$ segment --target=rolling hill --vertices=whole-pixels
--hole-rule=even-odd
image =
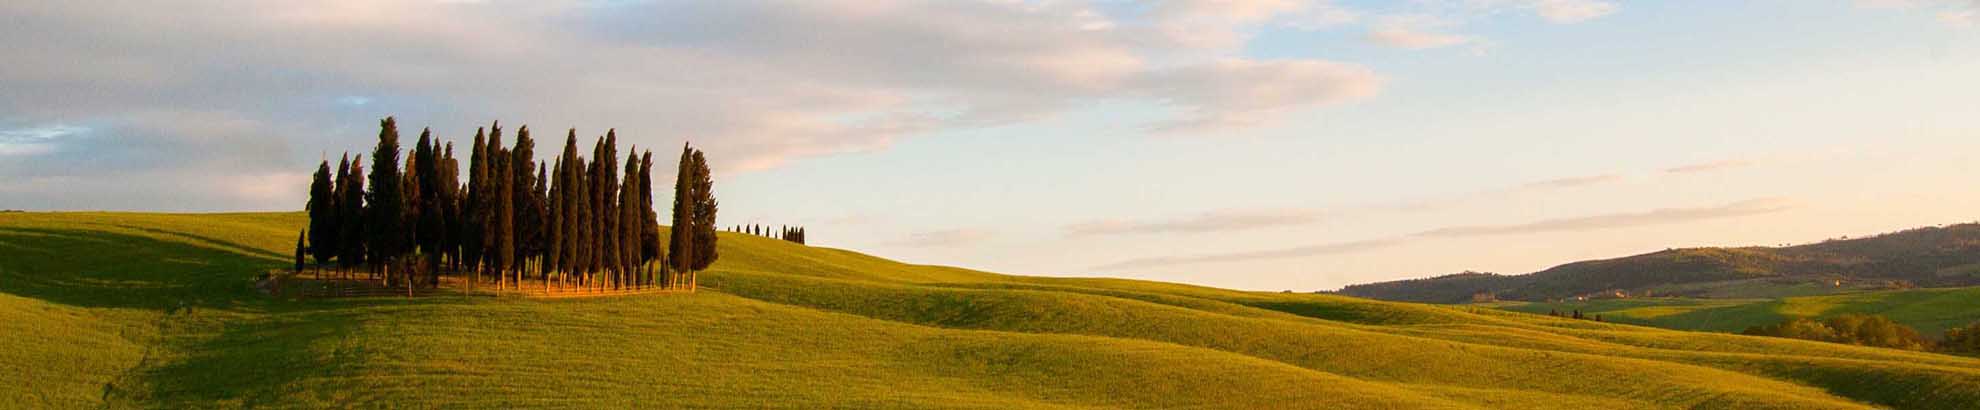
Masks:
[[[1336,295],[1261,293],[1122,279],[1011,276],[949,267],[904,264],[853,252],[722,233],[719,262],[703,275],[700,293],[564,299],[453,296],[275,300],[251,288],[252,277],[284,265],[303,217],[296,213],[224,214],[0,213],[0,345],[2,407],[82,408],[371,407],[532,408],[546,407],[1079,409],[1134,408],[1498,409],[1637,408],[1767,409],[1964,408],[1980,400],[1980,360],[1925,353],[1579,321],[1484,308],[1389,302]]]
[[[1575,262],[1524,275],[1503,275],[1471,272],[1421,279],[1353,285],[1343,288],[1339,294],[1387,300],[1438,303],[1472,302],[1474,294],[1489,293],[1498,299],[1530,301],[1556,300],[1595,295],[1610,295],[1619,291],[1631,296],[1652,295],[1728,298],[1767,298],[1829,294],[1853,291],[1914,287],[1951,287],[1980,285],[1980,224],[1961,224],[1944,227],[1921,228],[1863,238],[1834,240],[1814,244],[1786,247],[1702,248],[1674,249],[1614,259]]]
[[[1776,324],[1792,317],[1826,318],[1849,313],[1880,315],[1914,328],[1930,338],[1940,337],[1947,328],[1963,326],[1980,321],[1980,287],[1916,289],[1763,299],[1643,298],[1552,302],[1501,302],[1479,305],[1530,313],[1544,314],[1553,311],[1565,312],[1579,310],[1588,315],[1603,314],[1607,320],[1673,329],[1730,332],[1737,332],[1752,326]]]

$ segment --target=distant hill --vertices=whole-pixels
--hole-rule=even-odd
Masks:
[[[1980,285],[1980,224],[1963,224],[1944,227],[1920,228],[1863,238],[1830,240],[1821,243],[1788,247],[1693,248],[1675,249],[1614,259],[1576,262],[1525,275],[1502,275],[1470,272],[1429,278],[1355,285],[1344,288],[1340,294],[1387,300],[1440,303],[1471,302],[1475,295],[1488,294],[1498,299],[1536,301],[1590,297],[1658,295],[1705,297],[1776,297],[1836,293],[1851,290]]]

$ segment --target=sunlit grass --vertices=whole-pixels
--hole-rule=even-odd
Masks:
[[[285,265],[302,217],[295,213],[197,215],[0,213],[0,344],[0,370],[27,382],[0,383],[0,392],[35,407],[394,407],[981,408],[1396,408],[1779,408],[1959,408],[1980,399],[1980,361],[1944,355],[1574,321],[1491,309],[1384,302],[1330,295],[1259,293],[1134,280],[1020,277],[937,266],[908,265],[851,252],[725,233],[719,261],[698,294],[548,300],[457,296],[290,301],[265,299],[247,285],[255,274]],[[1628,307],[1653,320],[1691,313],[1661,314],[1659,304]]]

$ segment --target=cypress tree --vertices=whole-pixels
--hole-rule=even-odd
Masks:
[[[530,199],[529,221],[532,226],[531,235],[527,242],[530,255],[536,259],[535,266],[539,273],[547,280],[548,274],[547,254],[549,246],[552,228],[548,199],[550,183],[547,178],[548,166],[540,161],[536,167],[537,174],[534,180],[535,188],[531,191]]]
[[[460,245],[463,253],[462,268],[470,271],[469,285],[470,291],[479,278],[480,266],[485,254],[486,222],[489,212],[487,198],[489,194],[487,174],[490,160],[487,156],[485,129],[478,128],[470,154],[470,170],[467,184],[467,196],[463,202]]]
[[[362,159],[352,160],[347,152],[341,162],[339,176],[336,188],[338,199],[338,232],[339,246],[338,265],[346,270],[355,268],[364,263],[365,249],[364,230],[366,215],[364,204],[364,185]]]
[[[682,280],[693,265],[693,227],[695,205],[691,191],[693,186],[692,175],[692,148],[685,143],[677,170],[677,178],[675,186],[671,225],[672,233],[669,237],[668,253],[671,283],[675,286],[683,286]]]
[[[504,285],[515,259],[515,198],[517,188],[514,183],[516,170],[512,165],[512,152],[503,148],[500,139],[499,128],[492,128],[491,144],[492,170],[490,177],[495,195],[492,199],[494,212],[491,229],[494,233],[490,237],[493,241],[493,272],[498,275],[498,286]]]
[[[310,220],[308,230],[309,235],[310,253],[320,266],[335,256],[337,240],[335,235],[337,224],[336,218],[338,205],[335,196],[335,186],[332,180],[326,159],[319,164],[319,168],[312,176],[309,201],[306,207]]]
[[[652,277],[651,264],[663,257],[661,253],[663,249],[659,241],[659,227],[652,197],[652,153],[649,149],[641,156],[640,185],[639,197],[641,201],[640,208],[642,212],[641,220],[641,266],[648,266],[646,279],[649,285],[656,279]]]
[[[371,187],[367,199],[368,214],[366,224],[367,240],[371,254],[378,258],[372,262],[383,266],[391,264],[404,252],[406,230],[404,224],[405,205],[399,161],[400,149],[395,119],[389,116],[382,120],[378,143],[372,154],[373,169],[370,174]],[[385,270],[388,281],[391,271]]]
[[[694,178],[694,231],[693,250],[694,261],[691,267],[689,282],[691,289],[697,282],[691,273],[706,269],[718,259],[716,244],[717,238],[714,229],[719,205],[712,192],[712,181],[710,169],[702,152],[697,150],[692,153]]]
[[[551,273],[562,269],[563,253],[566,248],[563,243],[566,220],[564,216],[565,204],[563,192],[568,188],[564,178],[565,169],[562,156],[556,156],[549,168],[557,171],[548,178],[554,178],[554,184],[549,180],[544,180],[544,184],[550,185],[546,197],[546,224],[544,229],[546,238],[543,266],[543,277],[547,289]]]
[[[622,281],[629,285],[635,284],[637,280],[634,275],[640,256],[641,245],[640,238],[644,224],[639,222],[644,213],[639,210],[641,203],[638,196],[639,164],[635,155],[628,155],[625,165],[624,174],[618,200],[619,220],[619,262]]]
[[[563,251],[561,270],[568,274],[576,274],[581,258],[582,231],[581,227],[585,225],[580,200],[586,192],[576,170],[583,167],[582,160],[577,153],[575,130],[571,129],[568,134],[563,153],[560,160],[558,185],[561,189],[562,225],[563,234],[560,240]]]
[[[534,213],[536,209],[534,143],[530,137],[527,125],[518,128],[514,149],[504,156],[512,174],[509,179],[511,198],[511,218],[512,230],[508,245],[511,249],[507,251],[512,260],[506,263],[514,269],[518,287],[522,273],[532,255],[541,219]]]
[[[615,129],[608,129],[600,155],[595,159],[601,179],[594,185],[600,189],[599,216],[602,224],[600,233],[600,270],[610,269],[612,286],[617,287],[623,279],[620,259],[621,253],[619,223],[617,154]]]
[[[451,264],[458,265],[460,257],[460,238],[462,216],[461,195],[462,190],[459,179],[459,161],[453,156],[453,142],[447,142],[439,166],[439,177],[436,183],[439,190],[440,204],[438,208],[442,218],[441,237],[439,241],[440,247],[439,251]]]
[[[300,274],[304,268],[306,260],[306,251],[305,242],[307,231],[299,231],[299,234],[295,249],[294,262],[294,273]]]

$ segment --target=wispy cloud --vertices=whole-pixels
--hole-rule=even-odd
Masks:
[[[995,235],[991,232],[977,229],[950,229],[913,233],[906,239],[890,243],[890,245],[905,247],[953,247],[974,244],[989,239]]]
[[[1414,237],[1460,237],[1544,233],[1597,230],[1649,225],[1677,223],[1774,213],[1793,209],[1794,203],[1782,198],[1763,198],[1732,203],[1719,206],[1691,208],[1664,208],[1641,212],[1605,214],[1581,217],[1541,220],[1524,224],[1462,226],[1441,228],[1417,233]]]
[[[1396,237],[1315,245],[1278,249],[1191,256],[1140,258],[1095,267],[1094,270],[1111,271],[1181,265],[1295,258],[1348,253],[1399,245],[1420,239],[1530,234],[1599,230],[1654,225],[1681,223],[1775,213],[1794,209],[1794,202],[1783,198],[1761,198],[1708,207],[1684,208],[1664,208],[1647,211],[1604,214],[1571,218],[1551,219],[1513,225],[1474,225],[1439,228]]]
[[[1434,16],[1417,14],[1418,15],[1397,15],[1385,17],[1371,27],[1364,39],[1375,44],[1387,47],[1406,49],[1425,49],[1446,47],[1471,43],[1474,39],[1467,36],[1439,32],[1439,30],[1451,27],[1456,23]]]
[[[1140,258],[1094,267],[1093,270],[1113,271],[1171,266],[1293,258],[1349,253],[1400,245],[1408,240],[1400,238],[1391,238],[1315,245],[1291,248],[1244,252],[1190,256]]]
[[[1615,4],[1610,2],[1593,0],[1536,0],[1531,6],[1538,15],[1549,21],[1557,23],[1576,23],[1595,19],[1615,13],[1620,8]]]
[[[1599,175],[1580,176],[1559,178],[1533,182],[1521,185],[1519,189],[1552,189],[1580,187],[1597,185],[1620,181],[1626,178],[1622,175],[1616,174],[1603,174]]]
[[[1702,173],[1747,167],[1757,164],[1751,160],[1731,159],[1682,165],[1665,169],[1664,172],[1675,174]]]
[[[1286,210],[1241,210],[1204,213],[1183,218],[1143,220],[1102,220],[1071,225],[1064,228],[1067,235],[1074,237],[1106,235],[1227,232],[1266,228],[1304,225],[1320,221],[1318,212],[1310,210],[1290,209]]]
[[[23,156],[47,154],[54,151],[59,140],[66,137],[88,131],[87,128],[59,124],[0,130],[0,156]]]

